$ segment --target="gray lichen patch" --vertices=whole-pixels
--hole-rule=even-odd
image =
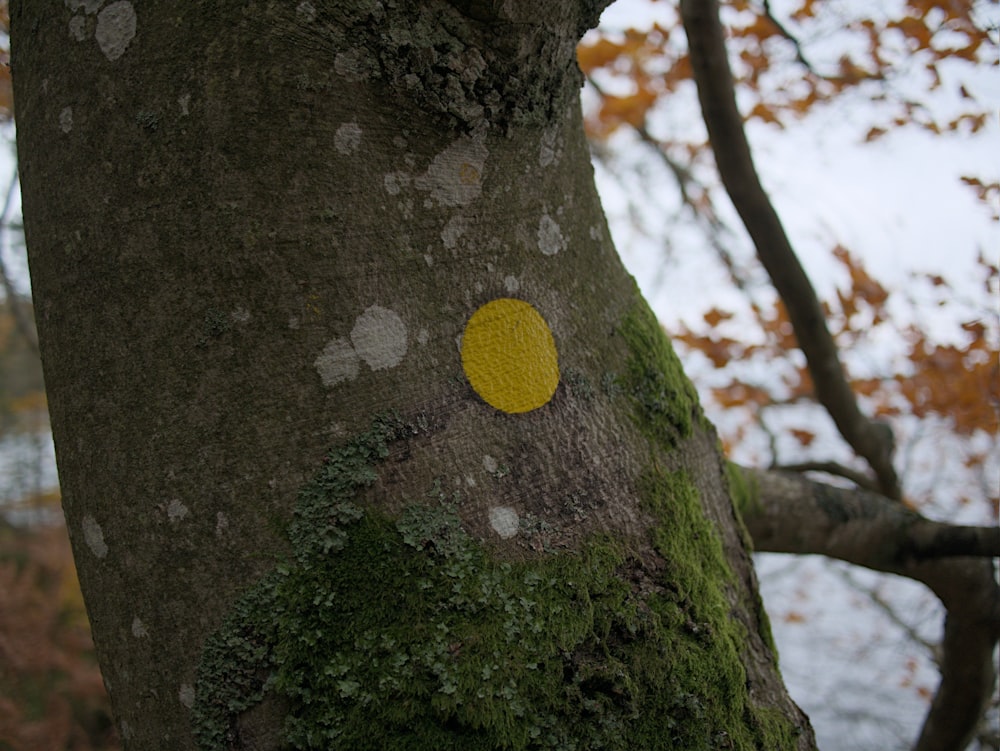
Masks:
[[[106,6],[98,13],[95,34],[95,38],[101,50],[109,61],[115,61],[123,55],[136,34],[137,19],[134,7],[128,0],[118,0]]]
[[[399,364],[407,352],[408,340],[406,327],[399,315],[394,311],[374,304],[366,309],[356,320],[350,335],[358,356],[366,362],[372,370],[380,370],[394,367]]]
[[[440,153],[434,157],[425,174],[417,177],[413,183],[418,189],[428,191],[438,204],[449,207],[463,206],[470,203],[480,196],[482,189],[482,173],[489,152],[483,143],[483,139],[480,134],[478,137],[463,136]]]
[[[92,516],[86,514],[82,521],[82,529],[87,546],[96,557],[103,558],[107,556],[108,550],[108,546],[105,541],[102,528]]]

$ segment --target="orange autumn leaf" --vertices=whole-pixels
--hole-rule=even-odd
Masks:
[[[714,307],[704,314],[703,318],[708,325],[713,328],[717,327],[721,322],[732,319],[733,314],[729,312],[723,311]]]
[[[596,69],[610,65],[624,53],[624,47],[605,37],[603,37],[592,43],[581,43],[577,48],[577,58],[579,66],[585,75],[589,75]]]
[[[657,94],[647,89],[641,88],[633,94],[628,96],[617,96],[605,95],[601,105],[601,119],[611,124],[626,123],[634,127],[639,127],[644,123],[648,111],[657,101]]]
[[[809,447],[816,438],[816,434],[810,431],[801,429],[790,429],[791,435],[804,447]]]

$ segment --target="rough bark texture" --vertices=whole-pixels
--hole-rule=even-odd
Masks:
[[[668,343],[613,252],[594,189],[578,108],[574,44],[600,9],[594,4],[444,3],[205,3],[134,5],[122,1],[12,5],[13,48],[26,234],[66,517],[104,674],[128,748],[812,748],[809,724],[783,692],[715,439]],[[472,312],[498,297],[531,303],[552,331],[561,379],[550,401],[522,414],[492,408],[467,383],[458,341]]]

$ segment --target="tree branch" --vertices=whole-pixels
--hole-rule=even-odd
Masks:
[[[689,52],[703,115],[722,181],[756,248],[758,256],[769,275],[788,312],[799,345],[805,356],[818,399],[832,417],[842,436],[873,470],[883,494],[895,500],[901,497],[898,479],[892,463],[892,437],[886,426],[871,420],[861,413],[853,392],[845,377],[836,345],[826,325],[818,298],[793,249],[777,214],[759,180],[736,102],[735,91],[716,0],[682,0],[680,4],[682,19],[688,38]]]
[[[815,73],[815,70],[810,62],[806,59],[800,42],[774,15],[771,8],[770,0],[764,0],[763,5],[763,14],[775,27],[784,38],[793,44],[796,54],[796,60],[804,66],[810,73]]]
[[[962,527],[934,522],[881,495],[857,489],[843,489],[817,482],[800,475],[780,472],[740,469],[746,493],[740,499],[740,513],[758,551],[823,555],[880,571],[900,575],[923,582],[939,597],[947,611],[941,661],[941,680],[914,751],[950,751],[965,748],[972,738],[997,680],[992,654],[1000,634],[1000,594],[991,557],[1000,556],[1000,530],[993,528]]]
[[[874,492],[879,492],[878,484],[871,480],[869,476],[850,468],[835,462],[824,462],[812,461],[785,465],[772,465],[771,470],[803,473],[811,471],[823,473],[844,478],[852,482],[859,487]]]

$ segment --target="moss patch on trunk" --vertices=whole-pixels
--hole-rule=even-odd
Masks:
[[[619,386],[633,401],[637,425],[648,439],[669,449],[691,435],[696,422],[703,419],[696,391],[684,372],[680,362],[654,314],[640,298],[618,329],[630,352],[625,373],[617,378]]]
[[[319,473],[301,492],[289,536],[294,554],[249,589],[204,648],[196,689],[195,727],[200,749],[242,748],[241,720],[269,697],[278,697],[284,718],[279,749],[750,749],[787,747],[783,734],[749,704],[738,653],[742,635],[728,613],[720,587],[727,575],[722,551],[700,509],[696,490],[682,473],[652,472],[644,482],[649,510],[662,522],[654,541],[669,570],[652,578],[622,541],[596,535],[579,549],[519,562],[502,561],[462,529],[455,508],[447,503],[413,504],[396,519],[360,507],[360,494],[373,483],[392,442],[410,440],[420,431],[397,418],[377,419],[371,430],[331,452]]]

